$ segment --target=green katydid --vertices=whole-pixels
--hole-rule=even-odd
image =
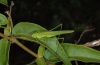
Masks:
[[[33,33],[32,36],[34,38],[40,38],[47,37],[51,37],[63,34],[66,34],[74,32],[73,30],[69,30],[57,31],[51,31],[61,26],[62,29],[62,24],[59,25],[49,31],[41,32]]]
[[[51,31],[41,32],[33,33],[32,36],[34,38],[40,38],[47,37],[51,37],[63,34],[72,33],[74,31],[72,30],[65,30],[63,31]]]
[[[61,45],[59,44],[59,42],[57,42],[57,39],[54,37],[54,38],[51,38],[51,37],[53,37],[53,36],[61,35],[62,34],[72,33],[73,32],[73,30],[64,30],[64,31],[52,31],[50,30],[51,31],[37,32],[37,33],[34,33],[32,35],[33,38],[35,38],[37,41],[41,42],[40,44],[44,45],[45,46],[52,52],[54,52],[54,55],[56,52],[57,55],[63,62],[65,65],[72,65],[68,57],[68,55],[64,51]],[[56,27],[52,29],[53,30],[59,26]],[[50,38],[49,40],[48,39],[45,39],[47,37],[47,38]],[[45,41],[47,41],[47,42],[44,42],[44,39],[45,39]],[[52,41],[52,42],[49,42],[49,41]],[[44,39],[42,39],[43,37]],[[45,37],[45,38],[44,38]],[[41,39],[40,39],[41,38]],[[53,46],[52,46],[53,45]]]

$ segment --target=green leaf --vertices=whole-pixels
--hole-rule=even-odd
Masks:
[[[0,3],[4,5],[8,6],[8,4],[7,0],[0,0]]]
[[[68,56],[62,47],[59,43],[57,38],[56,37],[52,37],[48,38],[49,37],[45,38],[47,37],[43,38],[39,38],[38,41],[39,41],[41,45],[45,46],[49,51],[52,51],[50,52],[57,56],[61,61],[62,59],[62,62],[66,65],[71,65],[70,58],[69,60]]]
[[[70,58],[71,57],[74,61],[74,59],[81,61],[88,62],[95,62],[100,63],[100,52],[91,48],[81,45],[77,45],[69,44],[70,45],[66,44],[62,44],[63,47],[68,54]]]
[[[1,39],[0,42],[0,65],[8,65],[9,53],[9,49],[10,45],[7,39]]]
[[[45,47],[44,47],[40,45],[38,51],[38,55],[39,57],[43,57],[43,55],[45,51]]]
[[[67,54],[68,52],[68,56],[69,56],[71,60],[76,60],[86,62],[91,62],[100,63],[100,52],[91,48],[81,45],[68,44],[66,43],[67,44],[62,44],[62,46],[64,49]],[[62,61],[60,59],[55,56],[55,55],[50,52],[51,51],[46,50],[44,54],[44,57],[49,61],[53,62],[57,62]]]
[[[9,22],[8,21],[5,15],[1,14],[0,15],[0,27],[1,25],[5,25]]]
[[[46,29],[36,24],[27,22],[23,22],[16,24],[13,29],[12,33],[16,36],[23,35],[29,36],[36,32],[46,31]]]
[[[47,49],[44,53],[44,56],[47,61],[52,62],[60,62],[61,60],[55,55]]]

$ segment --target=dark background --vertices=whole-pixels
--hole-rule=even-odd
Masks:
[[[44,27],[49,30],[55,27],[61,23],[63,24],[62,29],[62,30],[66,30],[68,29],[76,31],[72,34],[61,36],[65,38],[65,42],[75,43],[79,38],[79,37],[84,30],[87,29],[91,29],[95,28],[95,30],[88,32],[85,33],[81,39],[79,43],[84,44],[84,43],[99,39],[100,37],[100,29],[99,31],[100,25],[100,4],[99,0],[13,0],[15,4],[12,9],[12,17],[14,25],[20,22],[29,22],[36,23]],[[10,65],[24,65],[30,63],[34,58],[29,54],[16,45],[14,44],[12,44],[10,54]],[[22,43],[32,50],[36,52],[38,48],[38,45],[36,44],[31,44],[31,42],[21,40]],[[10,9],[0,4],[0,12],[4,14],[5,10],[6,10]],[[79,65],[98,65],[100,64],[88,63],[79,62]],[[99,46],[97,47],[95,47],[93,48],[98,50],[100,49]],[[8,0],[10,6],[10,1],[12,0]],[[56,29],[59,30],[60,30],[60,28]],[[74,61],[73,64],[74,65],[75,65]],[[60,65],[60,63],[58,64]]]

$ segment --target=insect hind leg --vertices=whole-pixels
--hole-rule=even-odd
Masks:
[[[62,30],[62,23],[58,25],[52,29],[50,31],[54,30],[60,27],[60,30]]]
[[[59,42],[62,43],[64,42],[64,38],[58,38]]]

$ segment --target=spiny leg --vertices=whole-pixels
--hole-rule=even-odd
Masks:
[[[54,30],[60,27],[60,32],[62,29],[63,24],[62,23],[52,29],[50,31]],[[60,38],[60,36],[59,34],[57,38]]]
[[[60,27],[60,32],[62,29],[63,24],[62,23],[60,24],[59,25],[52,29],[50,30],[54,30],[59,27]],[[64,39],[65,38],[60,38],[60,35],[58,35],[57,38],[58,40],[62,40],[61,43],[63,43]]]

